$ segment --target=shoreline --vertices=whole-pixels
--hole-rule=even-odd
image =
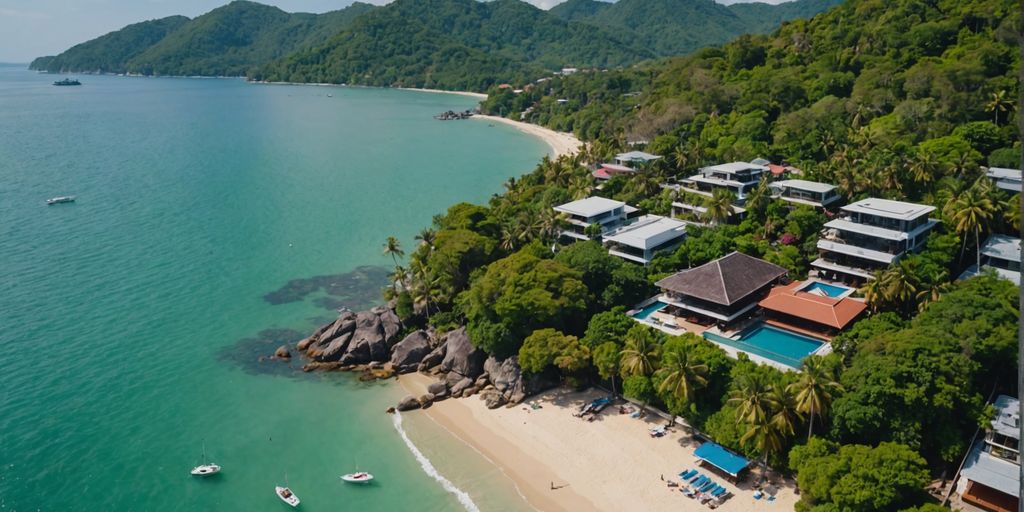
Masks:
[[[551,148],[550,156],[557,157],[575,154],[583,147],[583,143],[571,133],[560,132],[538,125],[491,115],[477,114],[473,116],[468,120],[480,119],[504,124],[515,128],[521,132],[539,138]]]
[[[655,414],[637,420],[610,408],[590,423],[573,416],[579,405],[602,395],[601,391],[593,389],[582,392],[556,389],[541,393],[512,408],[500,407],[490,411],[479,397],[451,398],[436,402],[426,409],[405,414],[425,414],[457,440],[473,449],[510,479],[530,506],[543,511],[576,510],[616,511],[642,508],[648,511],[706,511],[706,506],[665,485],[661,477],[672,478],[682,470],[695,467],[693,451],[699,443],[678,426],[664,438],[656,439],[648,436],[648,430],[665,422]],[[758,468],[736,485],[703,468],[697,468],[729,489],[735,495],[717,508],[723,511],[791,510],[797,499],[792,482],[783,482],[773,502],[753,499],[751,484],[757,477]],[[408,393],[419,397],[434,378],[418,373],[401,375],[399,382]]]

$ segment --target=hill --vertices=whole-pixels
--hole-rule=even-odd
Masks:
[[[519,0],[498,0],[490,3],[473,0],[398,0],[357,19],[349,28],[321,46],[302,51],[270,64],[250,75],[254,79],[277,81],[302,81],[426,87],[482,89],[499,82],[528,79],[549,70],[565,67],[611,67],[625,65],[654,56],[633,43],[620,40],[615,34],[602,29],[561,19]]]
[[[603,10],[612,6],[612,3],[596,0],[568,0],[549,9],[548,13],[569,21],[582,21],[593,17]]]
[[[186,16],[172,16],[165,18],[135,23],[87,42],[79,44],[56,56],[38,58],[31,63],[30,69],[54,72],[68,71],[89,72],[125,72],[129,61],[141,53],[190,21]]]

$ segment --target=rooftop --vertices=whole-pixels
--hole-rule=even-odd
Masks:
[[[635,169],[627,166],[611,163],[602,163],[601,168],[611,171],[620,172],[631,172],[629,173],[635,172]]]
[[[863,302],[845,297],[839,298],[824,297],[810,293],[795,290],[806,284],[805,282],[795,282],[788,285],[774,287],[771,291],[769,297],[758,303],[762,308],[782,313],[838,329],[843,329],[867,309],[867,305]]]
[[[811,181],[796,179],[789,179],[787,180],[782,180],[772,183],[772,186],[791,188],[819,193],[826,193],[835,189],[836,189],[836,186],[829,184]]]
[[[936,210],[934,206],[922,205],[898,201],[876,198],[867,198],[842,207],[843,211],[854,213],[861,213],[902,220],[912,220]]]
[[[1015,497],[1019,497],[1019,467],[1011,462],[991,455],[983,451],[984,443],[976,443],[966,460],[960,478],[966,478]]]
[[[1021,262],[1021,239],[1003,235],[996,234],[989,237],[984,243],[981,251],[984,255],[1004,260]]]
[[[595,196],[574,201],[554,207],[557,211],[585,217],[591,217],[611,211],[617,208],[625,206],[623,202]]]
[[[632,151],[616,155],[616,159],[620,161],[641,161],[646,162],[659,159],[662,157],[660,156],[640,151]]]
[[[604,240],[642,249],[651,249],[669,240],[686,235],[686,223],[676,219],[653,215],[647,215],[638,219],[635,223],[624,226],[604,236]]]
[[[993,404],[996,411],[996,417],[991,424],[993,430],[1003,435],[1014,438],[1019,439],[1020,435],[1019,424],[1019,399],[1005,395],[999,395]]]
[[[763,260],[737,252],[728,255],[698,267],[680,272],[662,279],[655,284],[662,289],[722,305],[731,305],[770,284],[778,278],[787,274],[786,269]]]
[[[707,172],[718,172],[732,174],[747,170],[767,171],[769,169],[765,166],[746,162],[730,162],[732,163],[720,164],[703,168],[702,171]]]
[[[986,174],[989,178],[996,179],[1022,180],[1022,170],[1005,168],[990,167],[986,169]]]

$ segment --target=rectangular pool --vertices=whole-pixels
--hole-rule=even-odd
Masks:
[[[818,349],[824,342],[808,337],[780,329],[764,324],[760,324],[741,334],[740,339],[730,339],[713,333],[705,332],[704,337],[712,341],[730,346],[739,350],[771,360],[796,369],[801,367],[803,359]]]
[[[668,305],[660,301],[656,301],[646,306],[639,311],[630,316],[634,318],[640,320],[646,320],[654,313],[664,308]]]
[[[839,298],[852,291],[851,288],[814,281],[809,285],[799,290],[799,291],[811,293],[815,291],[819,291],[832,298]]]

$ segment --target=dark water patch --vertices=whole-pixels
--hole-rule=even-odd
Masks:
[[[304,300],[312,295],[322,295],[315,298],[312,302],[323,309],[335,310],[345,307],[356,311],[370,308],[381,303],[382,289],[388,285],[390,270],[382,266],[360,266],[350,272],[342,274],[316,276],[291,280],[282,287],[263,296],[265,301],[273,305],[285,304]]]
[[[274,328],[261,331],[252,337],[243,338],[230,345],[221,348],[217,357],[218,361],[227,362],[237,366],[247,373],[257,375],[286,375],[290,376],[301,375],[302,359],[295,350],[295,344],[308,334],[293,329],[279,328]],[[292,355],[289,360],[282,360],[273,358],[275,350],[282,345],[287,345]]]

